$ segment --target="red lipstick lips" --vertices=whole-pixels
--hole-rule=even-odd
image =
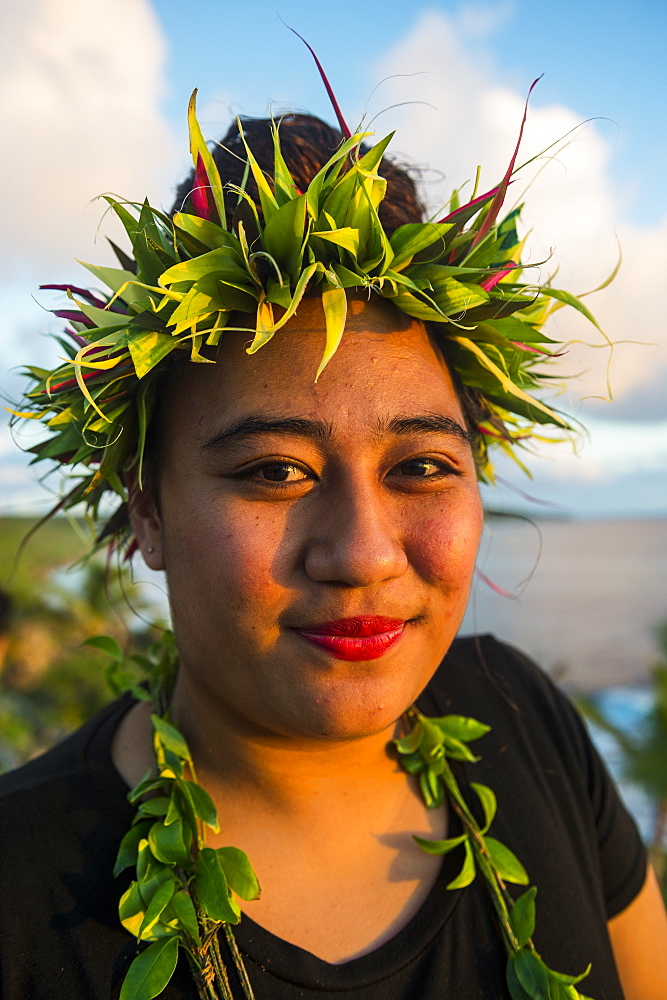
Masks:
[[[381,656],[399,640],[403,632],[405,624],[404,620],[371,615],[337,620],[302,629],[297,630],[306,640],[326,650],[338,659],[350,661],[361,661],[375,659]]]

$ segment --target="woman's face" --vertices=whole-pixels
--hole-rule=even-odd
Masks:
[[[351,300],[344,341],[316,384],[313,379],[324,347],[324,321],[319,300],[313,300],[255,356],[245,354],[246,336],[225,334],[216,364],[184,365],[163,407],[158,513],[141,503],[133,519],[148,564],[166,571],[181,664],[181,683],[216,705],[223,719],[244,731],[281,737],[347,739],[381,732],[393,723],[422,690],[454,638],[465,610],[482,524],[482,514],[473,459],[462,412],[447,370],[421,325],[380,304]]]

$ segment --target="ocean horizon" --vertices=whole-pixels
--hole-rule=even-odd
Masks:
[[[490,632],[522,649],[567,688],[585,690],[644,683],[648,678],[650,665],[659,657],[653,630],[667,618],[667,518],[604,520],[541,519],[507,515],[488,516],[477,563],[478,569],[461,633]]]

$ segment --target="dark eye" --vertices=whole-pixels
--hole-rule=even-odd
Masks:
[[[254,471],[254,476],[260,480],[273,483],[289,483],[301,481],[307,478],[302,468],[285,462],[275,462],[263,466]]]
[[[398,475],[419,478],[426,478],[441,475],[453,471],[449,466],[442,462],[427,458],[415,458],[402,463],[393,470],[393,474]]]

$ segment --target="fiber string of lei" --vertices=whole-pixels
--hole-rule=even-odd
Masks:
[[[462,203],[455,191],[443,220],[402,225],[387,236],[377,213],[388,184],[379,171],[390,136],[363,150],[364,132],[352,134],[341,120],[344,141],[303,192],[296,187],[280,149],[280,122],[273,124],[274,168],[270,185],[238,128],[258,194],[258,207],[242,186],[224,185],[197,121],[194,93],[189,108],[190,145],[196,174],[189,209],[170,218],[149,205],[106,199],[125,227],[133,256],[115,247],[121,268],[85,265],[109,290],[101,294],[71,285],[45,286],[66,291],[69,308],[54,310],[67,324],[64,362],[52,371],[34,366],[27,369],[32,385],[14,419],[40,420],[52,436],[30,447],[34,460],[70,470],[68,489],[51,514],[83,504],[94,526],[113,497],[117,508],[97,535],[94,548],[131,556],[137,546],[129,531],[124,471],[136,466],[140,485],[147,431],[156,401],[159,376],[173,351],[187,352],[194,363],[211,363],[210,354],[226,330],[241,329],[251,334],[250,354],[264,346],[294,314],[306,290],[320,293],[327,328],[318,378],[344,336],[348,290],[356,289],[386,297],[400,310],[431,325],[460,381],[481,400],[477,462],[480,479],[495,478],[487,450],[495,446],[523,466],[517,453],[534,441],[552,441],[572,431],[566,419],[534,393],[552,384],[544,366],[563,348],[541,330],[548,316],[564,306],[577,310],[599,330],[594,317],[576,296],[546,284],[524,282],[517,208],[501,219],[500,213],[515,167],[523,125],[510,164],[499,185]],[[115,641],[102,636],[89,641],[111,654],[110,676],[117,690],[130,688],[138,699],[153,700],[154,769],[129,795],[137,814],[119,849],[115,875],[133,867],[135,876],[119,903],[120,920],[141,946],[124,979],[119,1000],[151,1000],[162,992],[174,973],[180,950],[186,953],[201,1000],[250,1000],[254,994],[231,930],[242,918],[238,899],[250,901],[259,895],[259,882],[245,853],[231,846],[214,850],[206,846],[206,829],[220,830],[215,804],[198,781],[188,746],[168,715],[177,661],[173,636],[167,632],[152,654],[126,665]],[[449,762],[477,760],[468,745],[489,730],[482,722],[455,715],[428,719],[412,707],[405,716],[406,734],[394,742],[398,761],[417,780],[426,806],[434,809],[446,799],[463,826],[461,835],[441,841],[417,840],[432,855],[463,848],[463,867],[447,889],[461,891],[479,875],[487,888],[507,954],[507,983],[512,1000],[586,1000],[576,987],[588,971],[572,976],[549,970],[533,946],[536,888],[528,888],[514,902],[505,884],[528,885],[528,875],[512,851],[489,834],[497,806],[493,791],[472,782],[481,822],[462,796]],[[254,329],[232,326],[240,312],[256,316]],[[134,680],[137,665],[149,679],[145,688]],[[224,958],[219,937],[223,935],[231,961]],[[225,197],[236,202],[227,212]]]

